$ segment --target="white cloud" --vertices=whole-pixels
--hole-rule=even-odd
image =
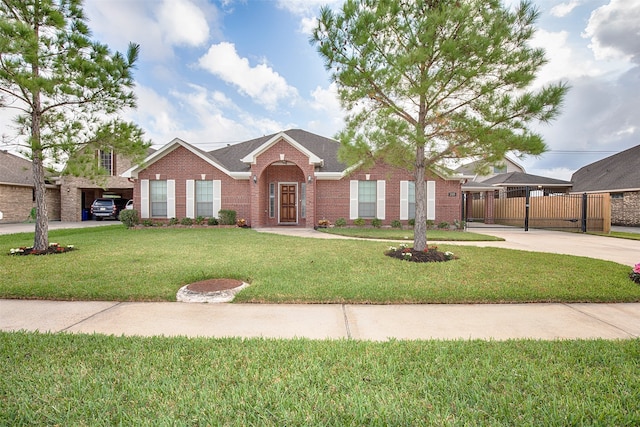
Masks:
[[[296,99],[298,95],[297,90],[293,87],[288,85],[285,79],[266,64],[262,63],[252,67],[247,58],[240,57],[236,51],[234,43],[223,42],[211,46],[207,53],[198,60],[199,66],[225,81],[237,87],[241,94],[248,96],[257,103],[271,110],[275,109],[280,101],[287,100],[292,101]]]
[[[547,64],[541,68],[538,74],[535,86],[539,86],[560,80],[583,76],[600,74],[602,71],[594,62],[587,57],[579,47],[571,45],[569,41],[569,34],[567,31],[553,32],[546,31],[538,28],[531,42],[533,46],[544,48],[546,52]]]
[[[176,46],[202,46],[208,39],[212,32],[219,36],[219,29],[210,27],[217,22],[218,12],[215,7],[203,0],[184,0],[140,1],[116,0],[107,1],[97,0],[86,0],[85,10],[90,20],[88,24],[99,40],[107,44],[113,49],[123,51],[130,41],[141,45],[141,60],[162,61],[172,57]]]
[[[571,0],[567,3],[561,3],[553,7],[550,12],[552,16],[560,17],[564,17],[570,13],[575,8],[580,4],[580,0]]]
[[[592,12],[583,36],[591,39],[590,47],[597,59],[612,59],[623,58],[633,60],[636,64],[640,63],[640,2],[625,0],[611,0],[609,4],[599,7]]]
[[[159,24],[163,30],[165,38],[169,44],[174,45],[198,46],[204,44],[207,40],[209,36],[209,28],[206,17],[202,10],[188,0],[165,0],[160,7],[158,11],[158,18]]]
[[[311,97],[310,108],[317,113],[313,114],[316,118],[307,123],[308,130],[324,135],[331,136],[344,126],[344,121],[345,113],[340,104],[336,84],[332,82],[329,87],[325,89],[319,86],[311,92]]]

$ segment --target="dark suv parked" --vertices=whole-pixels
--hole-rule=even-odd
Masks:
[[[119,212],[124,209],[127,201],[126,199],[118,198],[99,198],[94,201],[91,206],[91,213],[94,219],[98,220],[102,220],[104,218],[109,218],[118,219]]]

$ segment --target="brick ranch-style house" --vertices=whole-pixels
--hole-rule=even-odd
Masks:
[[[383,225],[390,225],[392,221],[399,220],[405,224],[415,215],[415,188],[412,174],[404,170],[379,163],[369,169],[349,168],[338,160],[337,154],[340,142],[299,129],[292,129],[207,152],[176,138],[146,158],[142,165],[133,167],[121,175],[134,183],[133,192],[134,206],[141,218],[161,221],[176,218],[218,217],[219,210],[234,210],[238,219],[242,218],[253,228],[291,225],[312,228],[325,219],[333,223],[342,217],[350,224],[359,217],[367,220],[380,219]],[[444,222],[452,223],[461,219],[461,176],[445,177],[433,174],[426,176],[428,207],[428,218],[437,224]]]

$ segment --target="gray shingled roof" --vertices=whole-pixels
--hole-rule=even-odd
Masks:
[[[28,160],[10,153],[6,151],[0,150],[0,183],[8,183],[33,186],[33,180],[32,163]]]
[[[317,171],[324,172],[343,172],[348,166],[338,161],[337,152],[340,146],[340,142],[299,129],[291,129],[283,132],[293,139],[305,148],[319,157],[324,160],[324,165]],[[240,160],[268,141],[280,132],[273,134],[214,150],[206,153],[211,159],[219,163],[232,172],[244,172],[250,170],[250,166]]]
[[[500,184],[504,185],[515,186],[561,186],[572,187],[572,182],[534,175],[518,172],[511,172],[509,173],[499,174],[482,182],[483,185],[496,185]]]
[[[640,145],[639,145],[585,166],[576,171],[572,176],[572,180],[574,184],[572,191],[577,192],[608,191],[631,190],[640,190]]]

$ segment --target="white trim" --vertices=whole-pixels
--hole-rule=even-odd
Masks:
[[[175,184],[175,180],[167,180],[167,218],[172,218],[176,217],[176,207]]]
[[[338,180],[342,179],[345,175],[345,173],[341,172],[316,172],[315,171],[314,176],[316,180]]]
[[[427,181],[427,190],[426,188],[427,196],[427,220],[435,220],[436,210],[436,181]]]
[[[409,181],[400,181],[400,220],[408,220],[409,214],[409,202],[408,198],[409,194]]]
[[[359,207],[358,200],[358,180],[350,180],[350,206],[349,219],[353,220],[358,218],[358,205]]]
[[[221,180],[213,180],[213,216],[216,218],[220,217],[219,216],[219,212],[221,209]]]
[[[140,182],[141,204],[140,209],[140,217],[147,220],[150,216],[149,183],[149,179],[141,179]]]
[[[376,214],[376,218],[383,220],[385,219],[386,211],[385,209],[386,205],[386,182],[383,180],[377,180],[377,199]]]
[[[195,218],[195,180],[186,180],[186,217],[191,218]]]

